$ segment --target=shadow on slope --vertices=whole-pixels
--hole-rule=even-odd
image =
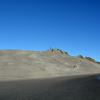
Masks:
[[[36,80],[37,79],[31,80],[18,81],[0,82],[0,100],[100,100],[100,82],[96,77],[100,75],[91,75],[89,76],[83,76],[65,77],[44,79]]]

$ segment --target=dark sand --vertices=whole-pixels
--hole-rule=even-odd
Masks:
[[[47,79],[41,79],[35,80],[37,79],[32,80],[14,81],[4,82],[0,82],[0,100],[100,100],[100,81],[95,78],[99,75],[92,75],[90,76],[84,76],[66,77],[55,78]]]

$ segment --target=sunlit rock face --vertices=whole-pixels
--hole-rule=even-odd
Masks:
[[[1,50],[0,53],[0,81],[5,80],[13,80],[26,79],[43,78],[51,77],[64,76],[73,75],[88,74],[99,73],[100,71],[100,65],[92,62],[85,59],[82,59],[78,57],[73,57],[62,52],[55,50],[57,51],[50,51],[52,50],[40,52],[38,51],[30,51],[12,50]]]

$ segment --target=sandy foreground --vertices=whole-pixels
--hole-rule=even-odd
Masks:
[[[100,81],[96,79],[98,75],[90,75],[86,76],[78,76],[70,77],[72,76],[64,77],[53,78],[45,79],[36,79],[30,80],[10,81],[0,82],[0,100],[100,100]]]

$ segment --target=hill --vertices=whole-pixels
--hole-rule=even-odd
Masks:
[[[14,50],[0,50],[0,79],[1,81],[8,80],[12,80],[27,79],[42,78],[62,76],[78,75],[83,74],[91,74],[100,73],[100,64],[95,62],[96,61],[91,61],[90,59],[79,56],[75,57],[71,56],[66,52],[63,51],[59,49],[50,49],[50,50],[39,52],[41,51],[32,51]]]

